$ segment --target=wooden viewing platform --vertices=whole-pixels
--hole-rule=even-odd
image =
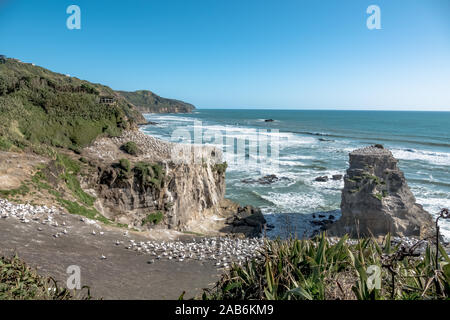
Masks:
[[[116,99],[112,97],[100,97],[100,103],[103,104],[114,104],[116,101]]]

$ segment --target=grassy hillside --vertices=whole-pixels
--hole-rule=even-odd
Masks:
[[[195,108],[192,104],[186,103],[178,100],[163,98],[155,94],[150,91],[144,90],[132,92],[120,91],[116,91],[121,95],[138,108],[140,112],[155,113],[187,113],[192,112]]]
[[[17,61],[9,58],[5,63],[0,63],[0,150],[23,149],[43,144],[55,147],[61,147],[76,150],[87,145],[100,134],[114,136],[120,134],[123,129],[128,128],[145,121],[139,111],[127,101],[108,87],[98,84],[94,84],[75,78],[52,72],[46,69]],[[112,105],[100,104],[100,97],[115,97],[116,103]]]

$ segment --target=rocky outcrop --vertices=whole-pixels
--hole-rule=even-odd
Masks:
[[[246,179],[243,179],[241,182],[248,184],[259,183],[257,184],[267,185],[275,183],[281,181],[289,180],[289,178],[285,177],[277,177],[276,175],[272,174],[271,175],[267,175],[257,179],[250,178]]]
[[[251,237],[255,237],[264,232],[266,225],[266,221],[260,209],[249,206],[242,207],[228,200],[225,200],[222,205],[222,208],[227,212],[231,213],[227,219],[225,223],[226,227],[221,230],[224,232],[234,234],[240,234],[245,235]]]
[[[329,228],[330,234],[335,235],[349,234],[353,236],[376,235],[384,235],[388,233],[399,236],[411,236],[424,237],[430,234],[433,229],[433,223],[431,215],[423,209],[421,205],[417,204],[414,196],[408,186],[403,173],[397,166],[397,161],[389,150],[377,145],[356,150],[350,153],[350,166],[344,178],[345,184],[342,193],[341,209],[342,213],[341,219]]]

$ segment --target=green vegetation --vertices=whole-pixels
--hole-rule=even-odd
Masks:
[[[9,151],[11,149],[12,145],[12,143],[6,140],[1,137],[0,138],[0,151]]]
[[[222,164],[215,164],[213,168],[213,170],[217,172],[220,175],[226,174],[225,173],[228,166],[227,162],[223,162]]]
[[[118,93],[137,107],[140,111],[145,112],[153,113],[164,112],[184,112],[186,113],[191,112],[196,108],[192,105],[181,101],[171,99],[163,98],[149,91],[144,90],[132,92],[118,91]]]
[[[69,213],[84,216],[88,218],[100,221],[106,224],[111,224],[111,221],[99,213],[93,206],[95,198],[83,191],[78,180],[77,176],[81,171],[80,163],[64,154],[57,154],[55,160],[51,162],[48,166],[40,169],[32,178],[32,182],[36,189],[40,191],[44,189],[54,196],[56,200],[62,207],[66,208]],[[64,183],[67,188],[71,191],[71,195],[81,203],[79,203],[69,200],[61,194],[61,192],[57,191],[53,185],[57,185],[60,181]],[[49,182],[48,175],[54,175],[56,172],[58,181]]]
[[[76,161],[65,155],[58,154],[56,158],[56,165],[60,167],[63,172],[60,176],[65,182],[67,187],[71,190],[73,195],[84,204],[90,206],[94,205],[95,198],[91,196],[83,191],[78,180],[77,176],[80,172],[80,165]]]
[[[135,142],[131,141],[130,141],[128,142],[127,142],[121,146],[121,150],[122,150],[127,153],[131,155],[135,156],[141,153],[140,149],[138,147]]]
[[[139,184],[144,187],[154,186],[157,190],[161,189],[165,174],[160,164],[153,164],[142,162],[138,162],[133,169],[135,176],[138,180]]]
[[[386,237],[384,244],[380,246],[374,239],[361,239],[355,244],[349,244],[346,236],[333,245],[324,233],[322,235],[310,240],[267,241],[260,260],[252,260],[241,266],[235,264],[223,276],[213,289],[205,290],[202,299],[249,300],[253,299],[272,300],[294,300],[353,299],[364,300],[387,299],[423,300],[434,299],[447,299],[450,295],[450,259],[441,245],[439,248],[440,255],[438,264],[435,263],[436,253],[429,244],[422,258],[407,254],[400,248],[391,246],[390,235]],[[372,286],[369,277],[372,273],[368,270],[370,266],[381,271],[380,287]]]
[[[372,195],[380,201],[382,201],[383,197],[384,196],[380,193],[376,193],[375,195]]]
[[[111,221],[99,213],[96,209],[92,208],[87,208],[75,202],[60,198],[57,198],[57,201],[65,208],[66,208],[69,213],[83,216],[93,220],[97,220],[104,223],[105,224],[111,224]]]
[[[366,174],[364,174],[363,177],[364,179],[372,181],[376,184],[379,185],[384,183],[380,180],[380,178],[374,175]]]
[[[71,300],[76,299],[74,292],[71,292],[64,288],[59,287],[56,281],[52,278],[43,277],[37,274],[36,270],[32,269],[16,256],[12,258],[0,257],[0,300]],[[89,289],[88,287],[83,287],[83,289],[87,289],[87,295],[81,299],[91,299]]]
[[[22,183],[20,187],[16,189],[8,190],[0,190],[0,195],[7,198],[8,197],[24,196],[25,195],[29,193],[30,191],[29,187]]]
[[[88,144],[100,134],[114,136],[120,135],[121,131],[132,124],[144,121],[142,115],[124,99],[119,99],[117,104],[112,106],[98,103],[101,95],[114,96],[114,91],[107,87],[49,71],[43,68],[34,66],[9,59],[4,64],[0,64],[0,134],[1,138],[0,149],[8,150],[13,146],[20,149],[29,148],[33,149],[35,145],[44,144],[54,147],[68,148],[77,151]]]
[[[149,224],[157,225],[158,224],[163,220],[164,216],[162,212],[160,211],[156,211],[156,212],[149,214],[143,219],[142,220],[142,226]]]
[[[348,191],[353,194],[354,193],[358,193],[360,190],[360,188],[354,188]]]
[[[129,160],[127,159],[120,159],[119,162],[119,166],[124,172],[129,173],[131,170],[131,164]]]

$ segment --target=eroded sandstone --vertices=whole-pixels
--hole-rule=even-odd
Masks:
[[[390,233],[397,236],[410,236],[425,237],[432,234],[433,222],[431,215],[423,209],[421,205],[416,203],[416,199],[409,188],[403,173],[398,167],[398,162],[389,150],[377,145],[356,150],[350,153],[349,160],[350,166],[344,178],[345,184],[343,189],[341,206],[342,216],[338,222],[330,226],[329,231],[331,235],[342,235],[347,233],[354,237],[360,236],[383,235]]]

